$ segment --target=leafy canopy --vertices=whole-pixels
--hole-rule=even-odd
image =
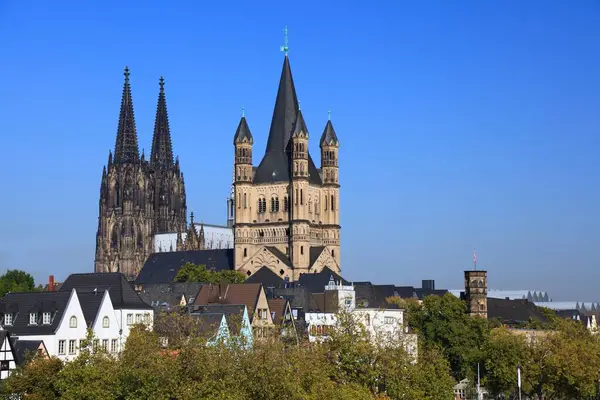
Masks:
[[[175,282],[192,282],[215,283],[243,283],[246,277],[240,272],[232,270],[227,270],[217,271],[207,270],[205,265],[198,265],[191,263],[186,263],[180,269],[174,279]]]
[[[26,272],[19,270],[8,270],[4,275],[0,276],[0,296],[4,296],[6,293],[13,292],[30,292],[40,290],[35,287],[34,280],[33,276]]]

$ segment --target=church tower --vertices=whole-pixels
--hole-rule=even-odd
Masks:
[[[467,309],[467,313],[472,316],[487,318],[487,271],[479,270],[468,270],[464,272],[465,280],[465,293],[464,300],[466,301]]]
[[[266,267],[284,279],[295,282],[302,273],[321,272],[325,267],[340,273],[340,250],[338,157],[339,143],[332,124],[328,121],[320,143],[322,151],[322,169],[316,168],[309,151],[309,131],[298,101],[286,47],[284,60],[265,152],[257,167],[253,167],[253,138],[244,115],[240,121],[233,140],[235,156],[234,167],[234,268],[249,276]]]
[[[178,158],[174,162],[164,87],[164,80],[160,78],[160,86],[150,161],[146,161],[143,153],[140,158],[128,67],[126,70],[114,155],[109,151],[108,165],[103,168],[101,183],[98,227],[96,239],[95,272],[121,272],[130,279],[134,279],[149,255],[153,250],[152,236],[156,233],[180,231],[186,229],[186,200],[183,174],[180,170]]]
[[[183,174],[180,170],[178,158],[174,161],[164,86],[164,80],[161,76],[158,101],[149,167],[149,181],[152,209],[147,209],[147,215],[152,227],[152,234],[178,231],[186,229],[186,217],[187,213],[185,189]]]
[[[144,157],[140,158],[129,77],[130,73],[126,66],[124,74],[125,78],[114,155],[109,152],[108,164],[103,168],[99,208],[99,221],[96,242],[95,272],[121,272],[129,278],[134,278],[151,250],[151,225],[145,215],[148,183],[146,167]]]

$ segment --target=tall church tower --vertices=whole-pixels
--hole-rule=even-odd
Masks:
[[[235,162],[234,167],[234,227],[235,243],[234,258],[235,268],[249,276],[266,267],[286,280],[296,281],[302,273],[319,272],[327,267],[336,272],[340,272],[340,250],[338,158],[339,143],[331,122],[327,122],[320,143],[322,151],[321,169],[316,168],[309,151],[309,131],[299,106],[291,71],[290,62],[286,51],[265,153],[258,167],[253,167],[253,138],[246,119],[243,115],[234,137]]]
[[[186,228],[186,219],[187,211],[185,189],[183,174],[180,170],[178,158],[174,161],[164,86],[164,79],[160,77],[160,86],[152,145],[149,167],[149,181],[152,209],[148,208],[146,215],[152,225],[152,234],[170,232],[177,232]]]
[[[464,272],[465,282],[465,293],[464,300],[466,301],[467,309],[467,313],[473,316],[487,318],[487,271],[479,270],[468,270]]]
[[[152,235],[159,232],[174,231],[179,227],[185,228],[186,213],[185,192],[183,175],[179,170],[178,162],[173,163],[173,157],[164,90],[164,81],[161,80],[154,135],[150,162],[146,162],[144,154],[140,158],[129,77],[130,73],[126,66],[125,77],[114,155],[109,151],[108,165],[103,168],[100,192],[98,227],[96,238],[95,272],[121,272],[130,279],[134,279],[152,250]]]

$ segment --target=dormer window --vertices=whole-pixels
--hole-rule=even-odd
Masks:
[[[71,316],[70,318],[69,327],[72,328],[77,328],[77,317],[75,316]]]
[[[30,313],[29,316],[29,324],[32,325],[37,325],[37,313]]]
[[[13,319],[13,315],[11,314],[5,314],[4,319],[4,324],[7,325],[12,325]]]
[[[49,325],[51,322],[51,313],[49,312],[44,312],[43,315],[43,324]]]

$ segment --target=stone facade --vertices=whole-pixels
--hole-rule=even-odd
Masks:
[[[465,299],[467,306],[467,312],[472,316],[487,318],[488,309],[487,304],[487,271],[477,270],[469,270],[464,272],[465,276]]]
[[[126,68],[121,107],[114,156],[110,151],[107,165],[103,169],[100,192],[98,228],[96,237],[95,272],[121,272],[131,279],[135,278],[149,254],[153,252],[153,234],[185,230],[186,226],[186,199],[183,175],[180,170],[178,158],[174,162],[164,88],[164,79],[160,79],[160,88],[150,160],[146,161],[143,153],[140,158],[128,69]]]
[[[234,228],[235,268],[250,276],[265,265],[281,277],[290,281],[298,280],[300,274],[318,272],[326,266],[336,272],[340,272],[340,235],[338,161],[339,142],[331,121],[327,122],[320,140],[321,156],[321,169],[316,169],[308,150],[309,133],[297,100],[288,57],[286,54],[280,81],[266,151],[257,168],[253,166],[253,139],[246,118],[242,116],[234,138],[235,161],[234,166],[234,196],[230,203],[233,207]]]

